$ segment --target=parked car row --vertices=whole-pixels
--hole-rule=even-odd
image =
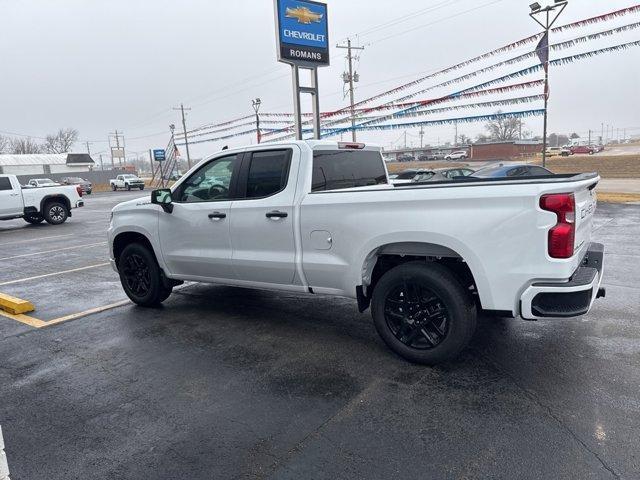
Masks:
[[[425,182],[431,182],[469,178],[493,178],[516,177],[533,177],[555,175],[550,170],[536,165],[518,164],[505,165],[503,164],[498,164],[484,167],[476,171],[470,168],[452,168],[430,169],[408,169],[396,174],[389,175],[392,184],[397,185]]]
[[[434,161],[443,160],[450,161],[463,160],[469,158],[468,152],[464,150],[460,150],[447,153],[439,151],[434,151],[427,154],[418,155],[417,160],[419,161]],[[399,162],[411,162],[416,160],[414,156],[406,154],[398,157],[397,160]]]
[[[548,147],[546,150],[546,157],[559,156],[567,156],[575,154],[592,154],[600,152],[604,150],[604,145],[571,145],[573,146],[555,147]]]

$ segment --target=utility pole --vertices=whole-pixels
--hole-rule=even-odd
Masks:
[[[529,16],[544,29],[544,34],[537,47],[536,52],[543,64],[545,73],[544,92],[544,109],[543,132],[543,143],[542,166],[546,166],[547,133],[548,117],[549,81],[549,37],[550,29],[567,6],[568,1],[564,0],[555,0],[554,4],[543,8],[538,2],[534,2],[530,6],[531,11]],[[543,14],[545,19],[544,23],[535,17],[539,14]],[[559,12],[551,19],[550,12],[554,12],[556,8],[560,8]]]
[[[125,158],[124,145],[124,139],[123,132],[120,132],[116,129],[113,133],[109,133],[115,137],[116,145],[116,149],[118,153],[119,165],[122,166],[122,159]],[[113,147],[111,147],[111,142],[109,137],[109,143],[111,156],[112,170],[114,167]],[[123,139],[123,144],[122,153],[121,155],[120,148],[120,135]]]
[[[457,122],[458,121],[454,122],[455,129],[454,142],[454,146],[457,146],[458,144],[458,127]]]
[[[89,156],[91,155],[90,148],[90,143],[88,140],[86,143],[87,152]]]
[[[423,147],[423,142],[424,132],[424,128],[422,125],[419,133],[420,137],[420,144],[421,150]]]
[[[405,129],[404,134],[404,147],[406,150],[407,146],[407,133]]]
[[[259,98],[255,98],[257,99],[252,100],[252,106],[254,110],[255,114],[256,125],[257,139],[257,143],[260,144],[261,142],[260,121],[259,114],[259,110],[261,103],[261,99]]]
[[[591,145],[591,129],[589,129],[588,138],[588,144]]]
[[[355,118],[355,110],[354,106],[355,102],[354,91],[354,83],[359,81],[359,75],[353,71],[353,59],[352,50],[364,50],[364,47],[353,47],[349,37],[347,40],[347,45],[337,45],[336,48],[347,49],[348,68],[348,72],[343,73],[343,81],[349,84],[350,104],[352,138],[352,142],[356,142]]]
[[[188,169],[191,170],[191,162],[189,148],[185,117],[185,110],[189,111],[192,108],[185,108],[181,102],[179,109],[178,107],[174,107],[173,110],[181,110],[183,128],[185,144],[185,146],[187,157]]]

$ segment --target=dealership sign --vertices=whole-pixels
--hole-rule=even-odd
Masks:
[[[155,161],[165,161],[166,157],[165,150],[163,149],[154,149],[153,152],[153,157]]]
[[[306,0],[275,0],[276,16],[276,26],[278,49],[278,60],[285,63],[295,64],[308,67],[329,65],[329,49],[327,5],[323,3]]]

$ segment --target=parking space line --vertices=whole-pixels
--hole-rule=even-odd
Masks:
[[[6,257],[0,258],[0,261],[26,257],[55,252],[70,250],[84,248],[101,245],[106,245],[106,242],[99,242],[101,243],[87,244],[77,246],[67,247],[45,251],[43,251]]]
[[[0,244],[0,248],[2,246],[18,244],[43,240],[58,238],[67,237],[77,235],[75,234],[64,234],[66,235],[61,235],[49,236],[31,239],[27,240],[15,241],[11,242],[3,243]]]
[[[9,285],[43,278],[71,273],[90,269],[97,268],[110,265],[108,261],[104,263],[96,264],[63,271],[56,272],[39,275],[25,278],[8,281],[0,283],[0,286]]]
[[[46,322],[30,316],[23,314],[18,314],[16,315],[0,310],[0,316],[2,316],[19,322],[30,326],[36,328],[40,328],[47,324]]]
[[[42,328],[50,326],[55,325],[87,316],[93,314],[116,308],[127,304],[131,304],[130,300],[127,299],[107,305],[90,309],[80,312],[56,318],[46,322],[41,322],[44,323],[36,328]]]

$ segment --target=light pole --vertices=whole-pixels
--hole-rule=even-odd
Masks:
[[[259,110],[261,103],[261,99],[259,98],[255,98],[257,99],[252,100],[252,106],[254,110],[255,114],[256,125],[257,137],[257,144],[261,143],[260,123],[259,114]]]
[[[544,29],[544,34],[541,40],[537,45],[536,52],[542,63],[545,71],[544,96],[544,115],[543,138],[543,158],[542,165],[546,167],[547,131],[549,84],[549,31],[567,5],[568,0],[554,0],[554,4],[543,7],[537,2],[531,3],[529,16]],[[537,18],[538,15],[543,15],[544,23]],[[555,12],[555,17],[550,13]],[[559,9],[557,13],[554,10]]]

